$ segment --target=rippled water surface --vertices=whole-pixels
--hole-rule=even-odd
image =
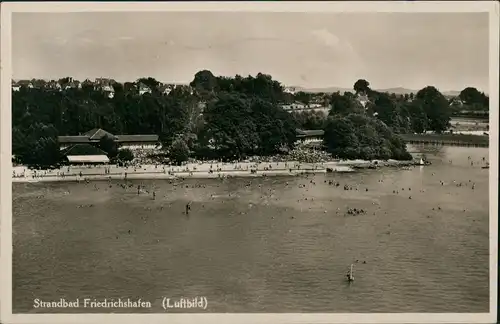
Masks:
[[[140,298],[153,302],[153,308],[138,310],[144,312],[163,312],[160,306],[163,295],[174,298],[204,296],[209,300],[206,312],[488,312],[489,286],[488,261],[488,170],[481,168],[483,156],[488,158],[488,149],[447,147],[427,154],[433,165],[406,170],[391,169],[369,170],[348,174],[326,174],[313,176],[215,180],[188,180],[175,186],[167,180],[143,181],[146,189],[157,193],[156,201],[146,192],[138,196],[135,187],[124,189],[117,183],[97,182],[88,184],[66,183],[13,184],[13,306],[16,313],[49,312],[97,312],[91,309],[33,309],[33,299],[50,300],[84,298]],[[345,281],[345,273],[353,262],[355,281],[350,284]],[[348,207],[366,210],[365,214],[354,216],[345,214]],[[183,211],[188,200],[193,202],[188,217]],[[132,312],[124,309],[100,309],[99,311]],[[328,186],[328,180],[339,181],[340,187]],[[343,184],[354,186],[354,190],[344,191]],[[472,167],[468,155],[475,162]]]

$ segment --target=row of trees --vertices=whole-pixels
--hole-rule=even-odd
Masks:
[[[324,143],[327,151],[333,155],[348,159],[362,159],[366,160],[381,159],[385,159],[409,160],[413,157],[406,151],[406,145],[402,139],[398,136],[383,122],[375,118],[371,118],[364,114],[352,113],[346,116],[336,115],[328,118],[325,127],[325,138]]]
[[[379,92],[371,89],[367,80],[358,80],[354,85],[354,93],[347,92],[343,94],[335,93],[328,97],[330,109],[329,115],[344,115],[354,112],[360,113],[364,110],[368,115],[373,116],[387,124],[395,133],[422,133],[426,131],[442,132],[448,129],[451,116],[458,113],[471,111],[488,113],[489,107],[489,97],[475,88],[468,87],[461,91],[457,98],[448,99],[434,87],[430,86],[423,88],[415,94],[409,94],[399,95]],[[323,128],[327,118],[320,110],[307,110],[305,111],[292,113],[296,121],[305,128]],[[359,100],[360,95],[369,99],[363,107]],[[299,94],[301,98],[305,94]]]
[[[327,119],[319,112],[289,113],[281,108],[282,104],[306,99],[303,93],[291,94],[285,92],[283,86],[269,75],[260,73],[256,76],[215,77],[209,70],[197,72],[189,87],[177,87],[167,95],[159,90],[161,83],[152,78],[143,78],[136,81],[148,86],[152,91],[142,95],[135,91],[129,91],[135,83],[127,83],[128,87],[115,83],[115,96],[111,98],[98,88],[89,86],[58,90],[46,88],[23,88],[13,92],[12,105],[13,126],[12,130],[13,152],[23,164],[55,165],[59,158],[57,136],[66,135],[78,135],[98,126],[114,134],[158,134],[163,146],[175,161],[184,161],[190,156],[206,158],[238,159],[250,155],[272,155],[294,147],[296,128],[325,129],[325,144],[328,151],[340,157],[351,158],[409,158],[404,144],[396,134],[432,130],[440,132],[448,128],[451,112],[447,99],[434,87],[427,87],[419,91],[413,98],[396,96],[371,90],[368,81],[358,80],[353,87],[354,93],[322,94],[322,99],[330,109]],[[481,98],[468,90],[464,97],[470,102],[477,102]],[[358,98],[364,94],[369,100],[364,106]],[[111,155],[118,156],[118,149],[106,149]]]
[[[268,76],[260,74],[255,78],[218,78],[223,85],[207,89],[203,71],[196,75],[192,84],[196,92],[185,91],[185,87],[176,88],[167,95],[157,90],[160,83],[152,78],[144,78],[137,81],[147,85],[153,91],[142,95],[114,84],[115,94],[112,98],[98,88],[87,86],[79,88],[56,89],[23,87],[18,91],[13,91],[12,108],[13,126],[12,130],[13,152],[20,162],[30,165],[55,165],[59,158],[59,147],[56,136],[67,135],[78,135],[96,127],[102,128],[114,134],[158,134],[163,145],[176,161],[185,159],[190,155],[230,159],[241,158],[250,154],[266,155],[275,154],[285,147],[294,147],[296,123],[291,116],[278,106],[278,99],[284,93],[279,83]],[[118,155],[115,149],[106,148],[106,152],[113,157]]]

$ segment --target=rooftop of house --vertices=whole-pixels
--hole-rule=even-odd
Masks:
[[[316,136],[322,136],[324,135],[324,131],[322,130],[308,130],[296,129],[297,136],[301,137]]]
[[[105,155],[67,155],[66,157],[70,163],[109,163],[109,158]]]
[[[158,135],[116,135],[116,141],[119,142],[156,142],[160,139]]]
[[[76,143],[89,143],[90,141],[90,140],[88,136],[58,136],[58,142],[61,143],[65,144]]]
[[[104,137],[107,136],[115,139],[116,138],[115,135],[112,134],[100,128],[95,128],[83,134],[84,136],[88,136],[90,140],[99,140]]]

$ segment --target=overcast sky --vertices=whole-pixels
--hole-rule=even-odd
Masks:
[[[218,75],[232,76],[239,74],[244,76],[261,72],[269,74],[286,85],[313,87],[351,87],[358,78],[366,78],[375,89],[402,87],[417,90],[427,85],[434,85],[443,91],[461,90],[467,86],[474,86],[484,91],[488,91],[488,13],[269,13],[187,13],[160,12],[152,13],[13,13],[12,18],[13,79],[45,78],[50,80],[71,75],[80,81],[86,78],[107,77],[122,81],[129,81],[145,76],[152,76],[163,82],[190,82],[197,71],[207,69]]]

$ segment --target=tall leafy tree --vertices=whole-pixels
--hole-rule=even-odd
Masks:
[[[114,140],[114,139],[107,135],[103,137],[102,137],[99,142],[99,148],[105,152],[106,152],[109,158],[115,158],[118,154],[118,146]]]
[[[180,137],[177,137],[172,143],[171,147],[170,148],[170,157],[178,166],[189,159],[190,150],[189,147],[184,138]]]
[[[368,81],[364,79],[360,79],[356,81],[353,87],[356,93],[366,93],[370,92],[370,85]]]
[[[343,95],[337,92],[332,94],[329,99],[330,105],[330,110],[329,115],[344,115],[352,113],[360,113],[364,110],[360,103],[355,98],[348,95]]]
[[[203,70],[196,73],[193,80],[190,84],[190,86],[200,91],[204,91],[209,92],[213,91],[217,86],[217,79],[210,70]]]
[[[329,117],[325,129],[324,140],[327,150],[334,155],[340,158],[354,159],[358,158],[369,159],[387,159],[391,158],[403,160],[407,160],[412,158],[406,149],[405,144],[386,124],[376,118],[370,117],[364,114],[350,114],[346,116],[337,115]]]
[[[484,93],[482,93],[475,88],[473,87],[467,87],[461,91],[459,95],[459,97],[465,104],[469,104],[469,105],[477,103],[478,104],[482,104],[484,101]]]
[[[466,105],[466,110],[481,111],[489,111],[489,97],[482,92],[473,87],[467,87],[460,92],[459,97],[462,102]]]
[[[440,133],[446,130],[450,126],[451,112],[448,102],[444,96],[433,86],[428,86],[417,92],[416,99],[420,101],[424,111],[426,114],[429,121],[429,128],[435,132]]]

